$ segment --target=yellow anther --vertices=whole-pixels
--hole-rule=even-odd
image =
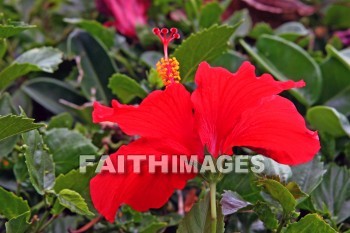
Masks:
[[[168,85],[172,83],[179,83],[181,79],[180,77],[179,68],[179,63],[175,57],[174,58],[166,59],[162,58],[156,65],[157,71],[160,77],[161,77],[164,84],[164,85]]]

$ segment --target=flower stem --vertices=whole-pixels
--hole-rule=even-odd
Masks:
[[[212,223],[211,226],[211,233],[216,233],[217,231],[217,216],[216,199],[216,184],[217,183],[213,182],[211,183],[210,184],[210,198],[211,216]]]

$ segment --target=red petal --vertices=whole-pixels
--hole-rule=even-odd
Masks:
[[[252,148],[261,153],[272,158],[280,163],[291,165],[295,165],[307,162],[311,160],[320,148],[319,138],[317,132],[310,131],[306,128],[304,118],[298,112],[292,102],[279,96],[272,96],[264,99],[260,105],[243,113],[231,134],[225,143],[227,148],[233,145],[238,146],[244,146]]]
[[[192,101],[194,105],[196,120],[198,124],[198,128],[202,143],[206,145],[210,153],[216,157],[220,154],[224,153],[227,149],[224,144],[225,140],[230,134],[234,128],[242,113],[260,104],[262,98],[274,95],[288,89],[304,86],[305,82],[295,82],[291,81],[283,82],[275,81],[270,75],[265,74],[260,77],[256,77],[255,72],[255,68],[248,62],[243,63],[237,72],[233,74],[222,68],[211,68],[207,63],[203,62],[199,67],[196,74],[195,80],[198,86],[192,95]]]
[[[156,173],[152,174],[148,172],[148,163],[142,163],[141,172],[140,174],[133,173],[133,166],[132,162],[128,161],[125,169],[126,173],[122,174],[103,172],[94,177],[90,183],[90,191],[93,203],[96,209],[110,222],[114,222],[116,213],[122,204],[127,204],[137,211],[146,211],[152,208],[159,208],[165,204],[176,189],[183,189],[188,179],[194,178],[195,174],[177,174],[171,173],[165,174],[156,170]],[[137,155],[156,155],[158,159],[162,156],[169,156],[170,169],[172,165],[171,160],[173,154],[178,154],[179,152],[175,150],[166,143],[144,139],[140,139],[126,146],[122,146],[117,153],[110,156],[116,170],[118,166],[117,156],[131,157]]]
[[[99,122],[103,120],[117,122],[124,132],[130,135],[138,135],[142,137],[165,139],[174,141],[173,144],[181,144],[195,152],[199,153],[203,150],[197,133],[194,128],[194,120],[191,101],[189,92],[180,84],[174,84],[169,86],[163,91],[155,91],[145,98],[139,107],[123,105],[114,100],[112,103],[114,109],[105,107],[97,103],[94,104],[94,110],[93,114],[94,122]]]

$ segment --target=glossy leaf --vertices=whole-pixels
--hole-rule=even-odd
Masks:
[[[97,149],[89,140],[79,133],[75,131],[69,130],[65,128],[56,128],[58,129],[53,129],[47,132],[44,138],[44,140],[47,145],[52,153],[56,168],[56,174],[65,174],[71,170],[79,167],[79,157],[82,155],[96,155]]]
[[[111,48],[114,44],[114,37],[115,33],[113,31],[106,27],[102,25],[98,22],[94,20],[89,20],[77,18],[65,18],[64,21],[68,23],[74,24],[88,32],[95,38],[101,42],[107,49]]]
[[[67,208],[71,211],[78,214],[83,215],[91,216],[94,214],[93,213],[89,211],[88,207],[85,201],[81,196],[80,194],[74,191],[68,189],[64,189],[59,192],[58,197],[59,203],[63,206]]]
[[[42,195],[47,191],[53,189],[55,182],[55,167],[52,156],[48,150],[46,145],[45,145],[41,136],[37,130],[34,130],[21,135],[26,146],[25,155],[26,162],[31,182],[37,192]]]
[[[304,80],[306,83],[306,87],[299,89],[293,89],[289,92],[298,99],[302,103],[306,105],[312,105],[318,100],[321,91],[322,79],[320,68],[310,55],[300,47],[293,43],[277,36],[263,35],[258,40],[256,46],[258,50],[255,50],[242,40],[239,41],[245,49],[264,70],[271,74],[277,79],[281,81],[293,80],[295,81]]]
[[[81,31],[75,31],[71,33],[68,39],[68,46],[71,52],[77,56],[79,56],[82,69],[84,73],[84,76],[81,83],[84,95],[89,98],[91,97],[91,92],[94,88],[96,90],[96,94],[97,100],[103,100],[103,102],[107,104],[112,98],[112,92],[107,88],[109,79],[116,71],[116,68],[114,63],[111,59],[106,50],[91,36],[87,32]]]
[[[326,105],[334,108],[338,111],[347,116],[349,116],[350,114],[350,84],[349,86],[330,99],[324,104]]]
[[[146,97],[147,93],[135,80],[131,78],[126,75],[118,73],[119,74],[114,74],[109,80],[109,82],[108,87],[112,90],[113,94],[117,95],[123,103],[127,103],[129,102],[136,97],[142,98]]]
[[[62,56],[63,56],[62,52],[56,49],[49,47],[43,47],[41,48],[35,48],[28,51],[19,56],[13,63],[4,69],[0,73],[0,89],[7,87],[11,82],[17,78],[26,74],[32,71],[42,71],[52,73],[57,69],[59,64],[62,62]]]
[[[228,41],[231,36],[239,25],[232,27],[224,25],[222,26],[217,26],[215,25],[210,28],[203,30],[195,34],[192,34],[190,37],[183,41],[181,45],[174,52],[173,56],[176,57],[180,64],[180,75],[183,82],[185,82],[193,80],[195,72],[200,62],[205,61],[211,62],[218,57],[224,52],[228,49]]]
[[[350,75],[349,77],[350,69],[350,62],[345,54],[336,50],[333,46],[327,44],[326,48],[328,56],[326,60],[320,66],[322,71],[323,83],[322,94],[320,102],[324,102],[328,100],[333,97],[346,88],[350,86]]]
[[[10,114],[12,115],[0,116],[0,141],[2,140],[21,133],[25,132],[42,127],[45,124],[33,123],[34,119],[31,119],[24,116],[20,116],[14,115]]]
[[[22,85],[22,90],[34,100],[47,109],[52,112],[56,114],[60,113],[65,112],[70,109],[64,103],[69,103],[77,106],[81,106],[88,101],[76,91],[72,87],[66,83],[58,80],[47,78],[37,78],[27,82]]]
[[[15,195],[15,194],[0,187],[0,203],[2,203],[0,210],[0,215],[4,216],[6,219],[10,219],[15,218],[25,213],[30,211],[30,209],[27,201],[22,199],[22,197],[19,197]],[[30,216],[27,216],[26,220],[28,220]]]
[[[211,65],[216,66],[224,67],[225,68],[232,72],[236,72],[242,63],[247,60],[247,57],[244,56],[234,51],[230,50],[228,52],[223,54],[216,59],[212,62],[211,61]]]
[[[284,24],[283,24],[276,29],[275,28],[275,33],[281,37],[282,37],[288,40],[293,41],[297,39],[298,37],[307,36],[309,33],[310,32],[306,29],[304,25],[299,22],[288,22]]]
[[[307,112],[306,118],[314,128],[320,131],[325,132],[335,137],[348,136],[350,137],[350,124],[347,118],[342,114],[333,108],[324,106],[315,106],[317,107],[310,108]]]
[[[211,219],[209,193],[201,200],[193,206],[189,213],[187,213],[183,220],[179,225],[177,233],[190,233],[197,232],[208,233],[212,233],[211,228]],[[217,224],[216,233],[224,233],[224,217],[219,206],[217,206]]]
[[[322,219],[322,217],[317,214],[309,214],[307,215],[297,222],[290,225],[284,232],[287,233],[308,233],[315,232],[315,229],[317,232],[328,233],[334,233],[338,232],[336,231]]]

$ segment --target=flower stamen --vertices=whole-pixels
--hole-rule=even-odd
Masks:
[[[163,44],[164,54],[164,58],[163,58],[156,64],[158,74],[159,74],[163,81],[164,85],[168,85],[173,83],[177,83],[181,80],[179,72],[179,63],[176,58],[169,58],[168,55],[168,47],[169,43],[175,39],[179,39],[180,38],[180,34],[179,34],[177,29],[175,28],[171,28],[170,30],[166,28],[158,29],[160,28],[153,28],[153,33],[160,39]]]

